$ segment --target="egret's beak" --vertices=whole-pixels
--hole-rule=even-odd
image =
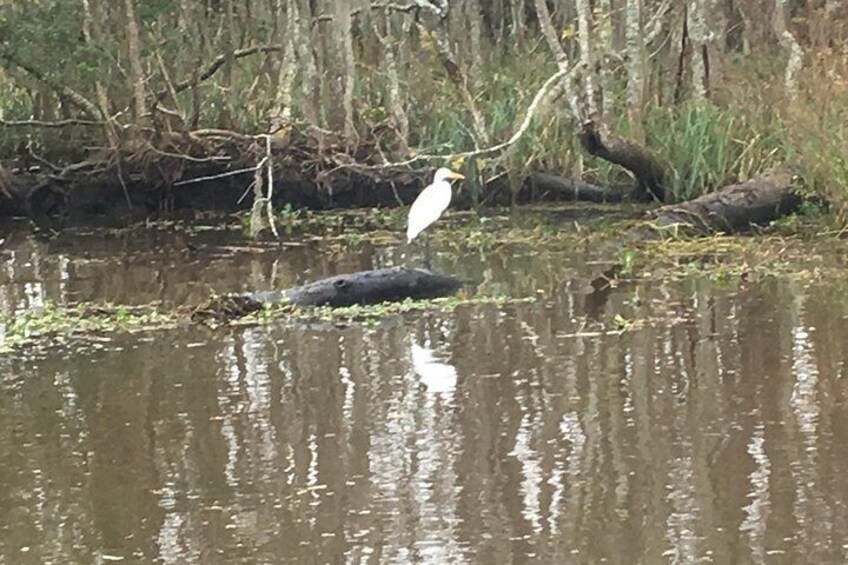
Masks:
[[[449,178],[454,179],[465,179],[465,176],[459,173],[458,173],[451,171],[449,177]]]

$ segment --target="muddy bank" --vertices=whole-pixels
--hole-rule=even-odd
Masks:
[[[83,161],[49,171],[0,168],[0,215],[23,215],[35,218],[127,215],[147,216],[184,210],[227,212],[249,210],[254,197],[253,185],[258,174],[266,195],[268,163],[272,172],[274,205],[320,210],[409,204],[430,180],[432,169],[421,162],[415,170],[407,168],[381,168],[378,149],[367,144],[352,150],[323,132],[303,132],[286,139],[249,136],[225,130],[200,130],[184,133],[142,132],[120,147],[102,151]],[[584,199],[614,201],[621,199],[616,191],[566,179],[555,182],[541,182],[536,178],[527,178],[514,196],[505,176],[499,176],[477,191],[466,186],[456,192],[453,206],[459,208],[480,204],[504,206],[512,203]]]

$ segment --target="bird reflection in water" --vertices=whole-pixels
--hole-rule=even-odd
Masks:
[[[411,346],[411,355],[413,368],[416,374],[420,377],[420,381],[429,393],[438,394],[452,394],[456,387],[457,379],[457,372],[454,366],[436,358],[434,354],[434,350],[428,347],[423,347],[413,342]]]

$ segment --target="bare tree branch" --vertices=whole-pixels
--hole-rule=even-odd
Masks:
[[[350,167],[366,170],[373,170],[403,167],[422,160],[447,160],[459,158],[469,158],[499,152],[516,143],[526,133],[540,103],[553,85],[569,75],[571,71],[567,69],[560,69],[545,81],[536,94],[528,107],[523,121],[518,130],[506,141],[496,145],[476,150],[446,154],[423,154],[417,155],[407,160],[376,165]]]
[[[0,120],[0,127],[29,127],[52,128],[57,128],[73,126],[103,126],[106,122],[102,121],[79,119],[65,119],[67,120],[53,121],[29,120],[14,120],[10,121],[4,120]]]
[[[206,80],[212,76],[225,64],[227,57],[224,53],[216,57],[196,78],[187,79],[176,84],[172,88],[166,88],[158,92],[155,96],[154,105],[158,104],[172,93],[176,94],[181,92],[202,81]],[[232,55],[233,59],[237,59],[249,56],[258,53],[262,53],[279,52],[284,50],[284,46],[280,45],[267,45],[235,50]]]
[[[415,0],[406,4],[402,4],[394,2],[387,2],[383,3],[379,2],[372,3],[369,7],[361,7],[350,10],[350,17],[356,16],[369,9],[374,11],[381,10],[388,10],[401,13],[408,13],[417,10],[424,9],[432,12],[441,18],[444,17],[438,8],[427,2],[419,0]],[[322,23],[332,21],[335,17],[331,14],[323,14],[314,18],[313,21]]]
[[[20,60],[14,55],[10,53],[2,52],[0,57],[20,69],[66,98],[72,103],[91,117],[100,116],[101,112],[95,104],[78,92],[65,85],[56,82],[34,67]]]

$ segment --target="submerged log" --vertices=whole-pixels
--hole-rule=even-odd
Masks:
[[[662,202],[666,201],[669,194],[667,185],[669,173],[667,165],[649,150],[634,141],[610,134],[603,126],[592,120],[588,120],[582,124],[578,139],[585,150],[592,155],[623,167],[632,173],[636,179],[637,185],[634,197],[638,200],[649,200],[651,196]]]
[[[422,269],[401,267],[393,267],[340,275],[323,279],[298,287],[281,291],[267,291],[221,297],[210,300],[196,308],[190,316],[194,322],[214,321],[219,322],[231,320],[259,310],[265,304],[287,303],[297,306],[323,306],[340,307],[358,304],[367,305],[411,299],[428,299],[450,295],[460,288],[461,282],[455,277]]]
[[[530,186],[532,193],[538,198],[544,200],[552,199],[557,200],[569,200],[599,203],[608,202],[619,202],[622,198],[621,193],[610,188],[594,185],[576,180],[543,173],[533,173],[527,177],[525,183]],[[545,198],[549,195],[555,195],[555,198]]]
[[[660,230],[673,226],[681,227],[692,234],[703,235],[720,232],[727,233],[737,233],[745,231],[754,225],[762,225],[796,211],[802,202],[801,197],[793,190],[797,177],[792,167],[784,165],[772,169],[761,175],[740,183],[727,186],[723,189],[680,204],[668,205],[649,212],[649,216],[653,219],[654,228]]]

